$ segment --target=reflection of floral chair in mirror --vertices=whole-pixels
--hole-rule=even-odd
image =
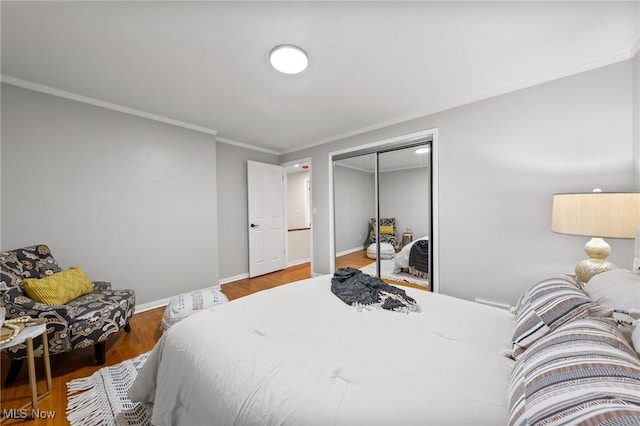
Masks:
[[[50,354],[66,352],[75,349],[93,346],[98,365],[105,364],[105,340],[122,328],[126,331],[130,330],[129,321],[133,315],[135,304],[135,294],[133,290],[112,290],[109,282],[92,282],[93,291],[78,297],[63,305],[48,305],[35,301],[27,296],[23,287],[23,280],[27,278],[39,279],[62,271],[45,244],[0,253],[0,304],[5,307],[7,319],[23,316],[46,319],[47,333]],[[25,343],[3,351],[12,361],[5,384],[11,383],[16,378],[27,355]],[[43,356],[42,338],[34,338],[34,351],[36,356]]]
[[[396,224],[395,218],[380,218],[380,226],[381,230],[380,235],[380,242],[388,243],[395,247],[398,245],[397,239]],[[375,218],[371,218],[371,224],[369,238],[370,243],[376,243],[376,223]]]

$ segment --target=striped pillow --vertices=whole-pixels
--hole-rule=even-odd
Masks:
[[[509,425],[621,425],[640,424],[640,360],[617,329],[616,321],[608,318],[587,318],[570,322],[558,328],[552,333],[532,344],[514,365],[508,386],[509,408]]]
[[[512,340],[513,348],[512,354],[514,358],[521,354],[526,348],[538,339],[566,322],[588,316],[612,316],[612,309],[600,306],[592,300],[576,281],[575,277],[567,275],[561,275],[541,281],[534,285],[522,295],[516,306],[516,321],[514,335]]]

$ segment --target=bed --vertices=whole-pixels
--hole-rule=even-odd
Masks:
[[[229,424],[289,424],[293,425],[338,424],[506,425],[507,411],[506,388],[512,361],[502,354],[509,349],[513,328],[513,314],[496,308],[410,288],[405,291],[416,300],[422,312],[405,314],[383,310],[359,310],[345,304],[330,292],[331,275],[327,275],[289,284],[241,298],[192,316],[171,327],[155,347],[130,391],[131,400],[154,402],[152,423],[156,425]]]
[[[513,312],[439,294],[404,287],[406,295],[414,299],[421,311],[406,313],[349,306],[332,293],[330,274],[293,283],[247,296],[194,315],[173,326],[157,343],[128,393],[131,400],[153,402],[153,425],[231,424],[350,425],[473,425],[596,424],[621,425],[640,424],[640,360],[629,342],[620,333],[611,309],[593,301],[573,276],[557,276],[537,283],[523,294]]]
[[[428,280],[429,244],[429,238],[426,236],[417,239],[404,246],[396,255],[394,258],[394,273],[406,272],[416,277]]]

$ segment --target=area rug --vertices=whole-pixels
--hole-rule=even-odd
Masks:
[[[96,425],[121,426],[150,426],[152,404],[146,403],[134,403],[128,399],[127,392],[147,358],[149,354],[148,352],[115,365],[102,368],[90,376],[73,380],[67,383],[67,390],[68,400],[66,413],[70,426],[92,426]]]
[[[429,286],[428,280],[422,279],[405,272],[394,273],[395,263],[393,259],[381,259],[381,278],[393,280],[399,282],[403,281],[427,287]],[[372,276],[376,276],[376,264],[374,262],[359,269],[362,270],[361,271]]]

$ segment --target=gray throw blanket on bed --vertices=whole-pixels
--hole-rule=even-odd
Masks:
[[[331,291],[339,298],[347,304],[356,307],[359,311],[363,308],[379,308],[407,313],[412,312],[421,312],[420,307],[414,299],[406,295],[405,291],[396,287],[387,284],[381,280],[366,274],[357,269],[348,267],[337,270],[331,280]]]

